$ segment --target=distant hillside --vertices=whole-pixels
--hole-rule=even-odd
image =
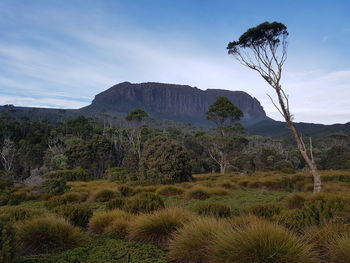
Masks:
[[[213,103],[218,96],[224,96],[228,98],[243,111],[244,115],[242,122],[248,133],[253,134],[271,137],[282,137],[291,136],[284,122],[275,121],[266,116],[265,112],[259,101],[243,91],[233,91],[217,89],[201,90],[197,88],[184,85],[167,84],[151,82],[147,83],[133,84],[128,82],[124,82],[116,85],[97,95],[90,105],[83,108],[74,110],[37,108],[6,106],[0,106],[0,112],[5,112],[13,116],[19,120],[24,117],[28,117],[31,119],[42,119],[46,118],[52,122],[72,118],[81,115],[101,119],[107,117],[115,124],[122,124],[126,113],[136,108],[142,109],[148,112],[151,116],[159,121],[164,121],[171,120],[182,123],[189,123],[199,126],[207,126],[211,124],[206,120],[205,115],[209,105]],[[342,124],[327,125],[308,123],[296,123],[303,135],[321,136],[334,133],[350,133],[350,123]]]
[[[246,123],[255,123],[259,121],[268,119],[264,110],[259,101],[243,91],[234,91],[215,89],[209,89],[204,91],[197,88],[185,85],[181,85],[157,83],[146,83],[134,84],[127,82],[123,82],[112,87],[96,96],[91,105],[80,110],[87,114],[97,113],[104,110],[111,114],[120,113],[126,113],[136,108],[139,108],[144,110],[154,117],[174,120],[196,124],[206,125],[205,114],[209,105],[213,103],[218,96],[224,96],[228,98],[243,111],[244,115],[243,121]]]

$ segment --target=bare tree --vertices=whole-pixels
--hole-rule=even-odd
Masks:
[[[15,144],[9,137],[5,138],[2,146],[0,150],[1,160],[3,166],[5,170],[9,172],[12,170],[15,157],[17,152],[17,148]]]
[[[259,73],[262,78],[273,88],[277,96],[278,102],[277,104],[270,95],[268,95],[273,104],[284,118],[301,154],[308,166],[314,178],[314,192],[321,192],[321,178],[316,165],[312,158],[311,153],[307,151],[304,143],[293,121],[293,116],[290,111],[289,99],[281,85],[282,69],[287,57],[287,41],[288,33],[287,28],[284,24],[276,22],[271,23],[265,22],[255,27],[248,29],[245,33],[241,35],[238,41],[230,42],[227,47],[228,53],[232,55],[243,65]]]

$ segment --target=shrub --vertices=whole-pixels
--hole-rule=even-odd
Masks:
[[[195,211],[200,215],[209,216],[220,217],[224,218],[225,217],[230,217],[231,215],[231,208],[223,204],[217,203],[201,203],[195,207]]]
[[[23,207],[1,207],[0,210],[0,216],[5,218],[12,222],[22,221],[30,219],[41,216],[46,212],[40,209]]]
[[[189,200],[192,199],[203,200],[208,199],[211,195],[211,193],[209,189],[208,188],[200,187],[194,187],[194,188],[187,190],[187,192],[185,194],[185,199]]]
[[[106,208],[110,210],[117,209],[122,209],[125,203],[125,200],[122,198],[116,197],[118,198],[115,198],[111,200],[107,203]]]
[[[171,196],[182,195],[184,193],[184,189],[179,187],[173,186],[160,186],[156,192],[156,194],[157,194],[165,196]]]
[[[110,226],[113,222],[113,221],[121,219],[129,220],[133,217],[130,214],[124,211],[120,210],[113,210],[109,211],[102,211],[94,213],[88,225],[90,231],[95,233],[100,234],[104,233],[105,229]]]
[[[281,171],[282,173],[289,174],[295,174],[296,172],[293,168],[287,167],[286,168],[282,168]]]
[[[148,140],[143,148],[142,155],[140,161],[140,166],[141,170],[145,171],[145,176],[148,177],[148,174],[155,175],[156,175],[153,179],[159,183],[178,183],[192,180],[190,158],[187,152],[184,147],[175,141],[162,136],[157,136]]]
[[[24,255],[33,254],[39,254],[62,251],[76,247],[82,244],[83,236],[81,232],[76,228],[72,226],[64,220],[59,218],[49,217],[44,218],[35,218],[24,222],[18,226],[17,232],[21,246],[22,252]]]
[[[107,169],[104,175],[108,180],[115,181],[123,182],[134,181],[138,180],[138,177],[136,173],[135,172],[123,167],[114,167]]]
[[[184,227],[177,230],[174,234],[169,244],[169,251],[168,256],[170,260],[174,262],[185,263],[208,263],[213,262],[209,257],[209,253],[208,248],[211,243],[217,232],[221,230],[223,231],[229,227],[224,221],[220,221],[216,219],[212,218],[199,218],[195,220],[184,225]]]
[[[62,194],[68,190],[70,188],[67,186],[67,182],[65,178],[63,178],[49,177],[43,182],[42,187],[46,193],[54,195],[58,195]]]
[[[5,263],[11,263],[15,262],[15,260],[17,253],[17,247],[15,239],[15,233],[14,229],[10,223],[4,218],[0,218],[0,262]]]
[[[189,221],[193,217],[192,213],[182,208],[172,207],[167,209],[158,211],[153,214],[147,214],[139,216],[132,224],[130,228],[129,237],[131,240],[148,243],[151,243],[163,248],[165,248],[167,244],[170,237],[175,230],[181,227]]]
[[[159,209],[164,208],[164,203],[163,199],[159,196],[155,194],[151,193],[141,193],[126,200],[123,209],[131,213],[148,213]]]
[[[55,213],[63,217],[69,221],[73,225],[85,228],[89,222],[90,219],[93,213],[92,209],[89,205],[85,204],[71,204],[69,205],[64,205],[56,207],[54,210]]]
[[[88,170],[80,168],[75,168],[77,169],[68,170],[70,169],[62,170],[58,170],[50,172],[44,175],[44,177],[49,178],[47,179],[52,178],[52,179],[56,178],[56,179],[60,178],[65,181],[85,181],[91,178],[90,172]]]
[[[276,224],[265,221],[257,220],[245,227],[235,228],[227,228],[218,232],[211,247],[212,257],[212,262],[222,263],[227,262],[238,263],[242,262],[249,263],[279,263],[283,262],[294,263],[317,262],[311,246],[286,229]]]
[[[275,204],[255,204],[257,205],[252,205],[246,208],[245,211],[247,213],[252,214],[256,216],[265,218],[270,219],[274,216],[279,214],[281,211],[281,207]]]
[[[118,190],[120,194],[120,195],[124,197],[131,196],[134,194],[133,188],[132,188],[128,186],[122,186],[124,185],[120,186],[119,185]]]
[[[110,200],[115,197],[116,197],[117,193],[114,191],[107,189],[103,189],[94,194],[93,199],[96,202],[106,202]]]

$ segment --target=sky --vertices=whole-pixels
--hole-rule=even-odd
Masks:
[[[95,95],[120,82],[128,81],[133,83],[148,82],[158,82],[190,85],[202,89],[224,89],[245,91],[260,101],[268,116],[278,120],[282,119],[266,94],[274,96],[274,92],[256,72],[244,67],[228,54],[226,48],[228,42],[235,40],[249,28],[266,21],[276,21],[284,23],[288,28],[288,58],[283,70],[282,84],[290,99],[290,106],[296,121],[330,124],[350,122],[350,1],[346,0],[252,0],[246,1],[234,0],[61,0],[0,0],[0,105],[11,104],[18,106],[66,108],[79,108],[90,104]]]

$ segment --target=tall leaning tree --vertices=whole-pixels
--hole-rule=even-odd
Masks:
[[[227,47],[229,54],[234,56],[241,64],[259,73],[262,78],[273,88],[277,96],[278,103],[276,103],[270,95],[268,95],[273,104],[284,118],[301,154],[309,168],[313,176],[314,182],[314,192],[321,192],[321,178],[316,165],[312,157],[312,152],[308,151],[293,121],[293,116],[290,110],[289,98],[286,94],[281,85],[282,69],[287,57],[287,48],[288,44],[287,39],[289,33],[285,25],[278,22],[265,22],[257,26],[249,29],[239,37],[238,41],[230,42]]]

